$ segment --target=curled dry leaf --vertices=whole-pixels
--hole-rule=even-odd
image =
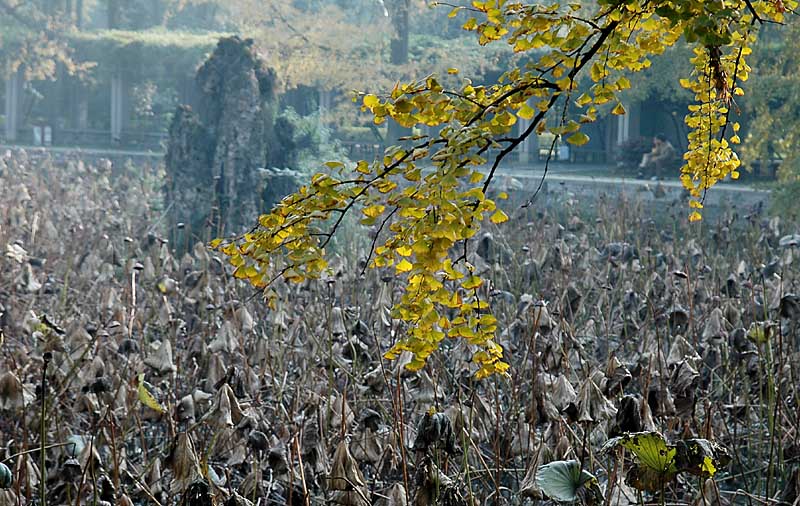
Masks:
[[[585,423],[593,423],[606,421],[615,417],[617,411],[613,404],[608,400],[593,380],[587,379],[583,384],[578,394],[577,409],[578,407],[578,421]]]
[[[354,436],[351,442],[351,453],[357,461],[367,462],[373,465],[377,465],[383,457],[383,444],[380,437],[370,428],[368,427]]]
[[[369,492],[357,462],[350,453],[349,446],[346,441],[342,441],[337,446],[334,454],[330,472],[327,483],[329,488],[332,492],[332,500],[337,504],[355,506],[366,506],[370,505]]]
[[[794,322],[800,321],[800,296],[791,293],[785,295],[780,299],[779,312],[781,317],[789,319]]]
[[[203,418],[204,421],[208,423],[213,427],[220,429],[233,427],[241,422],[243,418],[243,411],[232,389],[229,384],[225,383],[219,389],[215,395],[213,405]]]
[[[18,410],[23,408],[28,403],[32,402],[33,395],[26,395],[24,386],[18,377],[13,373],[9,371],[0,374],[0,410]]]
[[[666,366],[674,366],[682,362],[686,361],[695,368],[697,368],[702,360],[693,345],[686,340],[682,335],[674,336],[666,362]]]
[[[169,462],[175,479],[173,486],[173,492],[179,492],[187,489],[190,483],[194,482],[202,477],[202,473],[199,460],[195,451],[194,444],[190,435],[186,432],[182,432],[177,435]]]
[[[609,432],[609,436],[613,437],[624,433],[639,432],[643,431],[642,410],[642,402],[639,397],[631,395],[625,395],[620,401],[619,407],[617,411],[615,424]]]
[[[339,394],[330,397],[329,404],[329,427],[334,430],[339,430],[343,427],[351,427],[355,419],[355,414],[350,407],[346,397]]]
[[[544,499],[544,494],[536,480],[536,476],[540,467],[552,461],[552,455],[550,451],[545,445],[540,442],[536,446],[535,450],[531,454],[531,458],[528,464],[528,468],[520,486],[520,492],[522,496],[537,500]]]
[[[152,354],[145,358],[144,363],[162,374],[177,372],[177,368],[174,363],[173,360],[172,346],[169,340],[165,338],[161,342],[157,349]]]
[[[194,398],[190,393],[180,399],[176,408],[176,417],[179,422],[189,424],[193,424],[195,421],[195,403]]]
[[[549,397],[559,412],[563,411],[571,404],[577,400],[577,394],[569,381],[565,375],[560,374],[551,385],[551,393]]]
[[[405,488],[402,483],[396,483],[391,486],[386,494],[386,499],[385,506],[408,506],[407,497],[407,492]]]

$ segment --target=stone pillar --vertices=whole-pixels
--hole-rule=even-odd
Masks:
[[[616,140],[618,146],[630,138],[630,116],[631,115],[627,114],[617,116],[617,131]]]
[[[518,157],[518,161],[523,164],[531,162],[532,157],[531,155],[536,148],[537,138],[535,132],[522,141],[522,143],[517,147]],[[531,119],[518,118],[517,124],[518,126],[518,135],[522,135],[532,123]]]
[[[111,108],[110,112],[111,118],[111,140],[114,142],[120,142],[122,133],[124,120],[124,82],[121,74],[115,73],[111,79]]]
[[[75,128],[81,130],[86,130],[89,125],[89,99],[88,92],[84,86],[79,82],[76,86],[75,114],[74,123]]]
[[[290,121],[274,117],[277,98],[274,93],[275,74],[269,70],[253,48],[253,40],[227,37],[219,40],[213,55],[197,70],[196,85],[198,101],[196,111],[183,105],[177,109],[171,124],[165,164],[167,179],[165,199],[171,224],[184,223],[186,234],[204,240],[239,233],[252,227],[265,203],[280,201],[286,188],[270,179],[262,193],[262,168],[296,166],[291,142],[293,138]],[[171,244],[180,247],[186,236],[182,233],[172,235]]]
[[[6,80],[5,107],[5,136],[6,142],[13,142],[17,140],[17,135],[21,120],[21,112],[22,90],[23,79],[20,72],[16,72]]]

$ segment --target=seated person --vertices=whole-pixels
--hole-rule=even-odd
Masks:
[[[652,150],[644,155],[639,167],[644,172],[650,173],[661,178],[666,170],[672,168],[676,155],[675,149],[667,139],[665,135],[660,133],[654,137]]]

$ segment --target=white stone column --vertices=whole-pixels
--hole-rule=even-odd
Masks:
[[[625,114],[617,116],[617,145],[619,145],[626,141],[630,138],[630,118],[629,114]]]
[[[20,72],[16,72],[6,80],[5,107],[5,138],[7,142],[12,142],[16,141],[21,119],[21,107],[23,78]]]
[[[534,132],[521,142],[517,148],[518,154],[518,161],[521,163],[529,163],[531,159],[531,155],[536,148],[537,140],[537,136]],[[530,126],[532,120],[527,120],[523,118],[518,118],[518,130],[517,134],[520,135]]]
[[[123,128],[124,105],[124,83],[121,74],[114,74],[111,79],[111,108],[110,112],[111,120],[111,137],[112,141],[120,141]]]
[[[76,108],[75,127],[80,130],[84,130],[88,128],[89,122],[89,102],[88,91],[79,84],[76,93]]]

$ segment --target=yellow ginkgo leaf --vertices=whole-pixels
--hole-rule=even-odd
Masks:
[[[508,215],[503,212],[503,211],[498,209],[490,218],[490,222],[497,224],[505,222],[509,219]]]
[[[146,406],[160,413],[164,413],[164,409],[156,399],[149,391],[145,385],[144,378],[144,373],[138,375],[138,386],[137,388],[139,401]]]
[[[521,119],[529,120],[535,115],[536,111],[527,104],[525,104],[518,110],[517,114]]]
[[[586,144],[589,140],[589,136],[582,132],[577,132],[572,135],[566,139],[568,143],[572,144],[576,146],[580,146]]]
[[[370,94],[367,95],[363,97],[363,105],[371,109],[372,108],[376,106],[380,103],[380,101],[377,96]]]
[[[475,289],[479,287],[483,284],[483,280],[479,277],[473,275],[466,279],[462,284],[462,288],[469,290]]]
[[[408,260],[404,259],[402,261],[397,264],[395,268],[397,272],[406,272],[410,271],[413,267],[413,266]]]
[[[716,472],[716,468],[714,464],[713,459],[709,456],[703,456],[703,462],[701,466],[701,472],[706,473],[712,477]]]
[[[382,214],[386,207],[382,205],[373,205],[363,209],[362,212],[365,216],[367,216],[371,218],[375,218]]]

